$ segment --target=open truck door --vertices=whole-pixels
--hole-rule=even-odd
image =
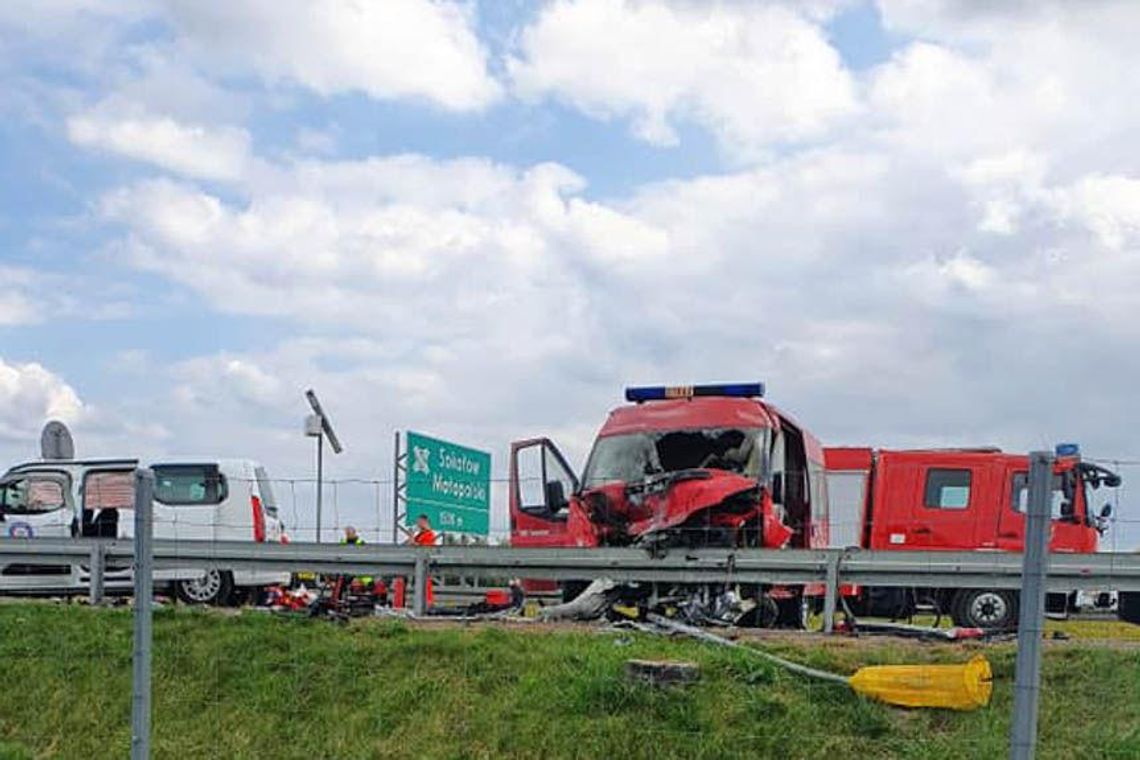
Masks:
[[[512,443],[509,470],[509,502],[512,545],[522,547],[546,547],[565,546],[569,544],[568,522],[570,499],[578,490],[579,482],[563,455],[548,438],[536,438]]]

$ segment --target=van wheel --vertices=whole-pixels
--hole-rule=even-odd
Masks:
[[[175,593],[180,600],[187,604],[220,606],[228,603],[233,593],[234,587],[232,574],[228,571],[213,569],[194,579],[175,581]]]
[[[1015,593],[1004,590],[980,589],[963,589],[956,594],[952,607],[952,619],[957,626],[997,630],[1008,630],[1016,627],[1018,611],[1018,601]]]

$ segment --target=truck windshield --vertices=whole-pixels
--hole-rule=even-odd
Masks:
[[[695,468],[721,469],[756,478],[760,476],[762,454],[767,448],[767,430],[762,428],[711,428],[638,433],[610,436],[598,439],[587,463],[583,479],[583,487],[588,489],[614,482],[634,483],[653,475]]]

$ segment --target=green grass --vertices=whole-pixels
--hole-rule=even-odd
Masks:
[[[1011,646],[957,646],[813,639],[764,643],[767,648],[811,665],[847,673],[869,663],[962,662],[981,649],[992,659],[997,683],[992,706],[972,713],[902,710],[867,701],[840,687],[803,681],[742,652],[642,635],[508,629],[484,626],[421,629],[390,621],[361,621],[348,626],[250,613],[234,616],[170,608],[155,613],[154,748],[156,758],[528,757],[713,758],[744,757],[977,758],[1006,756],[1014,660]],[[131,618],[129,611],[42,604],[0,604],[0,757],[125,757],[129,749]],[[1038,758],[1140,758],[1140,649],[1068,642],[1047,647]],[[656,689],[623,681],[623,663],[632,657],[685,659],[701,664],[702,680],[690,688]]]

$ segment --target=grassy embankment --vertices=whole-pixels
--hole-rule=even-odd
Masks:
[[[1011,645],[985,646],[997,678],[991,707],[972,713],[900,710],[871,702],[828,684],[806,682],[740,652],[642,635],[481,626],[421,629],[390,621],[363,621],[347,626],[247,612],[236,617],[183,609],[156,612],[154,756],[179,758],[526,757],[771,757],[788,758],[845,757],[979,758],[1006,756],[1014,661]],[[0,757],[126,757],[129,748],[131,619],[129,611],[40,604],[7,604],[0,609]],[[1140,757],[1140,649],[1133,644],[1091,646],[1076,640],[1049,645],[1046,655],[1038,758]],[[963,662],[979,647],[807,639],[768,641],[765,647],[808,664],[848,673],[867,663]],[[686,689],[656,689],[623,681],[623,662],[630,657],[686,659],[701,664],[702,682]]]

